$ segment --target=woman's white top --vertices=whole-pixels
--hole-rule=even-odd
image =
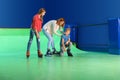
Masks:
[[[60,34],[56,31],[60,30],[60,27],[57,23],[56,25],[57,21],[55,20],[52,20],[48,21],[45,25],[44,23],[43,29],[47,31],[48,33],[52,35],[53,34],[57,34],[55,35],[61,36],[63,34]]]

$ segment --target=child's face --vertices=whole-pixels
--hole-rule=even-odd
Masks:
[[[66,33],[66,35],[69,35],[70,34],[70,30],[67,30]]]

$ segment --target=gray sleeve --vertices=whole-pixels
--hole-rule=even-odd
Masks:
[[[61,36],[63,34],[59,34],[55,28],[57,26],[53,23],[52,22],[51,29],[55,35],[56,33],[57,36]]]

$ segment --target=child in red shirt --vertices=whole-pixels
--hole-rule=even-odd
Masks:
[[[33,17],[32,23],[30,31],[30,35],[27,47],[26,57],[29,58],[30,54],[30,50],[31,44],[33,40],[34,34],[36,36],[37,46],[38,53],[38,57],[42,58],[43,55],[42,54],[40,50],[40,41],[39,32],[41,32],[42,25],[43,21],[43,16],[44,16],[46,12],[44,8],[41,8],[37,14]]]

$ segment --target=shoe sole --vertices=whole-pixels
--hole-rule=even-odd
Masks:
[[[44,55],[47,57],[51,57],[53,55]]]

